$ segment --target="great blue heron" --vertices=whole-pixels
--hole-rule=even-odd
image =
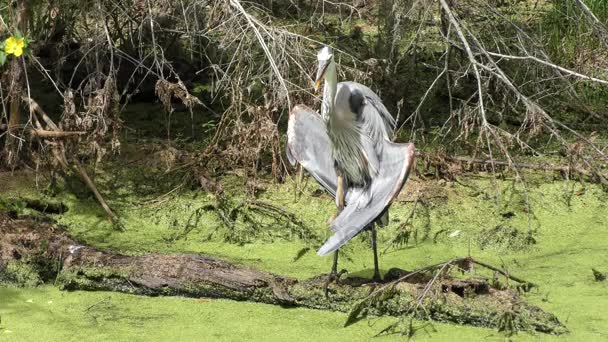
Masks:
[[[380,280],[377,252],[375,221],[386,222],[388,217],[388,208],[393,199],[398,195],[413,165],[414,149],[413,144],[393,144],[389,139],[395,127],[395,121],[377,95],[367,87],[355,82],[338,82],[332,48],[324,47],[318,54],[318,68],[315,86],[317,91],[325,80],[321,116],[305,106],[297,105],[290,113],[288,132],[287,154],[291,163],[300,162],[326,190],[335,196],[339,215],[329,224],[335,234],[316,252],[322,256],[335,251],[330,277],[337,275],[338,250],[341,246],[368,226],[372,232],[372,245],[374,257],[374,281]]]

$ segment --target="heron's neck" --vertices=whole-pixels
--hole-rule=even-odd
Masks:
[[[333,115],[335,101],[335,97],[337,92],[337,76],[335,62],[332,60],[328,66],[325,74],[325,78],[323,96],[322,108],[321,112],[324,119],[327,122]]]

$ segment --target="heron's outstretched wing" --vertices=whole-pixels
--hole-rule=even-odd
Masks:
[[[335,198],[337,177],[334,166],[331,149],[331,143],[327,134],[324,122],[318,113],[304,105],[296,105],[290,112],[288,127],[288,140],[286,146],[286,152],[289,160],[292,165],[298,162]]]
[[[369,189],[355,188],[350,189],[350,201],[345,208],[331,224],[334,233],[317,252],[321,256],[326,255],[336,250],[356,235],[369,224],[378,218],[397,196],[405,183],[413,166],[415,149],[413,144],[397,144],[384,140],[380,158],[379,174],[371,182]],[[362,194],[366,191],[371,192],[372,200],[368,202],[367,195]]]

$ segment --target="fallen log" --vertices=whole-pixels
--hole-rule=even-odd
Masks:
[[[497,288],[484,278],[456,279],[448,275],[437,277],[451,264],[445,263],[435,275],[425,271],[409,272],[394,269],[387,274],[385,284],[370,285],[365,278],[347,278],[329,286],[330,299],[325,298],[323,287],[325,276],[302,280],[273,274],[250,267],[237,265],[211,257],[195,254],[152,254],[137,256],[120,255],[81,245],[66,235],[62,229],[49,220],[29,217],[10,217],[0,212],[0,281],[16,281],[39,276],[38,282],[53,281],[66,290],[115,291],[139,295],[204,297],[251,301],[286,306],[298,306],[324,310],[351,312],[349,323],[364,307],[366,315],[380,315],[401,316],[409,314],[432,320],[485,327],[499,328],[501,317],[512,317],[513,325],[520,330],[534,330],[551,334],[561,334],[568,331],[554,315],[528,303],[514,290]],[[391,291],[378,291],[387,287]]]

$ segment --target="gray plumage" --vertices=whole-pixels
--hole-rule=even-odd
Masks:
[[[384,140],[389,140],[395,128],[395,121],[386,108],[379,97],[369,88],[356,82],[337,82],[337,74],[332,50],[327,47],[320,51],[318,56],[319,62],[319,72],[317,76],[318,81],[324,78],[325,82],[321,114],[326,124],[327,133],[332,143],[332,149],[336,167],[342,174],[348,186],[368,187],[371,179],[378,173],[379,159],[384,144],[378,143]]]
[[[414,148],[413,144],[395,144],[390,141],[396,123],[378,96],[370,88],[355,82],[338,82],[336,68],[331,48],[325,47],[317,55],[319,63],[316,80],[316,89],[324,80],[323,98],[320,116],[306,106],[296,106],[289,115],[287,154],[291,163],[300,162],[327,191],[334,196],[338,205],[344,200],[346,206],[332,222],[330,226],[334,233],[318,251],[318,255],[326,255],[336,250],[368,226],[372,228],[372,242],[374,253],[375,279],[380,277],[378,269],[374,224],[376,220],[386,223],[388,219],[388,208],[393,199],[398,195],[408,176],[413,164]],[[342,187],[344,198],[339,200],[336,189]],[[337,253],[335,255],[332,273],[337,272]],[[340,175],[343,180],[340,187],[336,186]]]
[[[330,226],[334,233],[318,251],[318,255],[326,255],[337,249],[385,213],[390,204],[396,197],[405,183],[413,166],[414,156],[414,144],[398,144],[382,139],[378,174],[371,180],[368,188],[358,187],[348,187],[345,196],[346,207],[335,219]],[[335,198],[336,192],[336,174],[331,147],[332,143],[326,130],[324,121],[320,115],[313,110],[303,105],[299,105],[294,107],[290,113],[288,128],[288,142],[286,146],[286,152],[289,160],[294,166],[297,161]],[[373,202],[367,199],[371,195]]]
[[[360,126],[363,133],[369,136],[372,141],[379,141],[383,139],[389,140],[393,134],[396,124],[395,120],[384,105],[378,95],[366,86],[355,82],[346,81],[338,83],[338,86],[346,87],[345,97],[349,97],[349,103],[352,111],[357,114],[356,120]],[[341,103],[342,99],[335,99]]]

